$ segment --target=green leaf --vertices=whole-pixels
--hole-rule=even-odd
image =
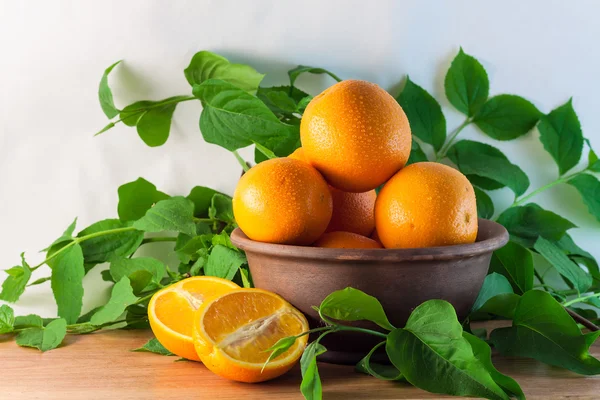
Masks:
[[[94,134],[94,136],[97,136],[111,129],[115,126],[115,123],[113,122],[111,122],[106,125],[99,131]]]
[[[368,320],[387,330],[391,330],[395,329],[389,321],[381,304],[376,298],[356,289],[347,286],[347,288],[333,292],[323,300],[319,308],[320,313],[334,319],[342,321],[351,321]]]
[[[427,91],[413,82],[407,77],[406,84],[402,92],[396,99],[408,117],[412,134],[416,136],[424,142],[432,145],[437,152],[444,145],[446,138],[446,121],[439,104]]]
[[[32,286],[41,284],[46,282],[50,280],[52,278],[50,277],[44,277],[36,280],[27,285],[28,286]]]
[[[169,198],[170,196],[157,190],[155,185],[141,177],[136,180],[122,185],[118,189],[118,195],[119,199],[118,206],[118,212],[119,218],[123,221],[134,221],[143,217],[147,211],[156,203],[161,200]]]
[[[66,334],[67,323],[65,319],[62,318],[51,321],[47,326],[31,328],[21,331],[16,338],[16,342],[19,346],[36,348],[44,352],[58,347],[62,342]]]
[[[487,300],[478,310],[477,314],[483,313],[496,315],[508,319],[512,319],[514,315],[520,296],[516,294],[512,293],[502,293],[504,294],[499,294]]]
[[[184,233],[194,237],[196,230],[196,226],[193,219],[194,205],[191,201],[183,197],[173,197],[168,199],[159,201],[151,208],[150,208],[142,218],[134,222],[133,226],[137,229],[147,232],[174,231]]]
[[[299,147],[301,146],[299,128],[299,126],[290,126],[290,131],[288,136],[282,138],[280,137],[275,137],[266,141],[264,147],[271,150],[277,157],[286,157]],[[255,161],[257,164],[268,159],[258,148],[255,148]]]
[[[534,249],[548,261],[559,273],[570,281],[580,293],[585,291],[590,288],[593,282],[592,277],[576,264],[568,258],[560,248],[551,242],[540,236],[534,244]]]
[[[470,117],[474,116],[486,101],[489,93],[489,82],[487,74],[483,66],[473,57],[464,53],[461,47],[458,54],[454,59],[446,75],[444,84],[446,95],[450,103],[461,112]]]
[[[418,142],[416,142],[413,137],[412,141],[411,150],[409,158],[406,164],[407,165],[409,165],[417,162],[428,161],[428,159],[426,155],[422,149],[421,148]]]
[[[244,91],[254,93],[257,89],[264,76],[248,65],[231,63],[224,57],[208,51],[200,51],[194,55],[189,65],[184,71],[185,76],[188,82],[191,86],[198,85],[210,79],[220,79],[238,87]]]
[[[133,294],[137,296],[144,291],[153,280],[153,276],[150,272],[143,270],[139,270],[132,273],[128,276],[133,293]]]
[[[576,188],[581,195],[584,202],[587,206],[591,214],[600,222],[600,181],[594,176],[587,174],[581,174],[569,180],[568,183]]]
[[[600,280],[600,270],[598,264],[596,260],[591,254],[580,247],[574,242],[570,235],[564,234],[559,241],[554,243],[559,247],[574,261],[578,263],[583,264],[587,267],[591,275],[596,279]]]
[[[525,396],[519,384],[513,379],[499,372],[494,366],[491,359],[491,350],[489,345],[483,340],[466,332],[463,332],[463,336],[470,344],[475,357],[485,368],[490,374],[494,381],[508,394],[515,397],[520,400],[525,400]]]
[[[259,87],[257,93],[257,97],[264,102],[271,111],[277,115],[289,115],[298,112],[298,108],[302,106],[300,103],[306,101],[311,98],[307,93],[295,87],[289,86],[279,86],[277,87]]]
[[[140,245],[143,239],[143,232],[135,230],[131,230],[103,235],[87,239],[80,242],[86,264],[96,264],[106,262],[116,257],[127,257],[134,253]],[[81,238],[87,235],[96,234],[105,231],[130,227],[130,225],[117,219],[106,219],[93,224],[78,233],[77,237]]]
[[[133,293],[129,278],[127,276],[123,276],[113,287],[109,301],[92,316],[90,320],[91,324],[96,325],[100,325],[117,320],[125,311],[126,307],[135,303],[138,298]]]
[[[24,257],[24,253],[21,254],[22,265],[13,267],[4,271],[8,276],[2,284],[2,290],[0,293],[0,300],[13,303],[17,301],[24,291],[31,276],[31,269]]]
[[[534,280],[534,270],[533,257],[530,251],[521,245],[513,241],[509,241],[505,246],[493,253],[490,268],[490,272],[495,272],[501,274],[507,278],[516,294],[521,294],[532,289]]]
[[[194,216],[199,217],[207,217],[209,209],[211,205],[213,196],[216,194],[224,195],[224,194],[210,188],[201,186],[195,186],[186,197],[194,203]]]
[[[164,263],[152,257],[137,257],[135,258],[117,258],[112,261],[110,265],[110,272],[112,277],[115,282],[119,282],[122,278],[127,277],[138,271],[146,271],[150,273],[155,282],[160,282],[166,272],[166,267]]]
[[[467,176],[473,175],[495,181],[503,186],[507,186],[518,196],[523,194],[529,186],[529,180],[526,174],[516,165],[512,164],[502,152],[494,147],[486,144],[469,140],[461,140],[452,146],[449,150],[447,155],[453,163],[457,165],[458,169]]]
[[[322,387],[317,364],[317,357],[328,350],[316,340],[307,346],[302,355],[300,362],[302,377],[302,381],[300,387],[301,392],[304,396],[306,400],[322,400]]]
[[[513,293],[512,287],[510,283],[506,277],[498,273],[492,272],[485,279],[482,287],[475,302],[472,307],[472,312],[479,310],[487,301],[496,296],[500,294]]]
[[[146,100],[142,100],[133,103],[123,108],[120,113],[120,118],[123,123],[128,126],[132,127],[136,126],[139,120],[143,113],[152,107],[158,102]]]
[[[257,143],[268,145],[268,140],[280,140],[292,135],[294,127],[282,123],[262,101],[240,89],[224,81],[218,80],[209,80],[199,85],[195,85],[192,94],[202,100],[204,106],[200,119],[200,130],[206,142],[219,145],[228,150],[233,151]]]
[[[373,354],[382,346],[386,345],[385,341],[374,346],[366,356],[358,362],[355,368],[358,372],[373,376],[381,380],[396,381],[405,380],[402,374],[394,365],[372,363],[370,360]]]
[[[226,233],[228,232],[223,231],[219,234],[212,235],[211,242],[214,246],[219,244],[232,249],[236,250],[237,249],[231,242],[229,234]]]
[[[232,280],[241,266],[247,262],[245,256],[241,253],[221,245],[216,245],[211,252],[204,268],[205,275],[210,276],[214,276],[225,279]]]
[[[138,134],[145,144],[151,147],[157,147],[163,145],[168,139],[170,132],[172,118],[177,105],[174,101],[173,103],[167,104],[153,108],[143,113],[137,121],[137,130]]]
[[[205,248],[205,250],[199,250],[198,253],[198,258],[191,267],[189,272],[191,276],[197,276],[202,274],[200,273],[204,268],[207,262],[208,258],[208,252]]]
[[[7,305],[3,304],[5,305],[0,305],[0,334],[3,334],[12,332],[15,324],[15,320],[14,313],[13,309]]]
[[[265,362],[261,371],[262,372],[269,362],[270,362],[291,348],[296,342],[297,336],[291,336],[289,337],[285,337],[278,340],[275,344],[264,352],[271,352],[268,358]]]
[[[43,319],[39,316],[34,314],[30,314],[25,316],[17,316],[14,320],[14,329],[22,329],[36,327],[43,327]]]
[[[100,82],[98,94],[101,107],[107,118],[111,119],[119,114],[119,110],[115,106],[113,98],[112,92],[108,84],[108,76],[110,73],[122,60],[119,60],[107,68],[104,73],[102,77]]]
[[[579,161],[581,157],[583,148],[583,136],[580,123],[572,105],[572,98],[567,103],[553,110],[547,115],[541,117],[538,127],[540,134],[540,140],[546,150],[555,160],[559,168],[559,174],[562,175],[576,165]]]
[[[552,212],[543,209],[535,203],[531,203],[523,206],[512,207],[503,212],[498,218],[498,222],[508,230],[511,235],[531,240],[532,244],[540,236],[553,241],[559,240],[566,232],[569,229],[576,227],[573,223]]]
[[[245,288],[252,288],[253,286],[253,282],[252,284],[250,273],[248,269],[244,268],[240,268],[240,272],[242,283],[242,287]]]
[[[319,74],[327,74],[339,83],[343,80],[331,72],[321,68],[312,67],[308,66],[300,65],[295,68],[288,71],[288,73],[290,80],[290,86],[294,86],[296,80],[298,76],[304,73]]]
[[[538,121],[542,114],[531,102],[519,96],[505,94],[493,97],[488,100],[474,117],[473,122],[485,133],[489,136],[497,140],[513,140],[531,131]]]
[[[215,193],[211,200],[211,205],[208,211],[209,217],[212,219],[216,219],[222,221],[226,223],[235,223],[235,220],[233,212],[232,198],[226,195],[219,193]]]
[[[309,95],[300,100],[298,103],[296,111],[298,113],[303,114],[306,108],[311,101],[312,101],[313,98],[314,97]]]
[[[566,368],[574,372],[585,375],[600,374],[600,361],[589,354],[589,348],[600,335],[600,331],[583,335],[575,322],[566,311],[549,293],[535,290],[526,293],[522,296],[515,313],[512,327],[495,329],[491,334],[490,340],[503,355],[533,358],[551,365]]]
[[[480,189],[476,187],[474,187],[477,205],[477,209],[478,217],[482,218],[491,219],[494,213],[494,205],[492,200],[487,193]]]
[[[142,347],[132,350],[134,352],[148,352],[161,355],[170,356],[174,355],[161,344],[156,338],[152,338],[145,344]]]
[[[65,245],[73,240],[73,233],[75,229],[77,221],[77,216],[72,223],[68,226],[61,236],[57,239],[50,245],[41,251],[43,252],[46,251],[50,255]]]
[[[84,291],[82,281],[85,274],[84,265],[84,256],[82,248],[79,244],[75,244],[63,251],[48,262],[48,265],[52,268],[51,285],[58,309],[58,316],[63,318],[67,324],[75,324],[81,312]]]
[[[469,342],[463,336],[463,331],[452,305],[442,300],[429,300],[416,308],[409,318],[405,328],[392,331],[387,338],[386,351],[393,365],[401,371],[408,382],[415,386],[433,393],[447,394],[459,396],[480,397],[491,399],[509,399],[508,395],[494,380],[491,373],[475,355]]]
[[[138,101],[127,106],[120,112],[121,121],[126,125],[132,127],[137,126],[140,122],[147,114],[152,114],[144,124],[142,131],[136,129],[144,141],[147,138],[156,140],[152,133],[156,132],[151,125],[152,120],[160,122],[162,131],[164,131],[165,122],[164,119],[165,112],[172,108],[174,109],[177,103],[192,99],[188,96],[174,96],[162,100],[154,101],[146,100]],[[170,121],[167,130],[167,137],[170,125]],[[163,133],[161,137],[165,135]]]
[[[189,263],[198,259],[198,251],[201,249],[208,249],[210,246],[210,240],[212,235],[200,235],[192,238],[184,242],[180,241],[176,244],[175,251],[179,259],[183,263]]]

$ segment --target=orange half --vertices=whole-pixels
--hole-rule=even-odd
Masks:
[[[153,332],[160,343],[171,352],[186,359],[200,361],[193,344],[193,323],[195,312],[209,299],[241,288],[237,284],[224,279],[207,276],[197,276],[188,278],[159,291],[153,295],[149,303],[148,310],[149,321]]]
[[[197,354],[208,369],[220,376],[242,382],[259,382],[269,380],[279,376],[291,369],[301,356],[308,340],[308,335],[301,336],[290,348],[263,367],[270,354],[269,348],[282,338],[298,335],[308,330],[308,323],[303,314],[278,295],[261,289],[242,289],[234,292],[226,293],[207,302],[198,310],[194,324],[194,341]]]

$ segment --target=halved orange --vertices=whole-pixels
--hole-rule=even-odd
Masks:
[[[261,289],[243,289],[224,294],[203,304],[197,312],[194,324],[194,342],[198,356],[208,369],[220,376],[237,381],[253,383],[269,380],[279,376],[291,369],[301,356],[308,340],[308,335],[301,336],[290,348],[263,367],[270,354],[269,348],[282,338],[298,335],[309,329],[308,323],[303,314],[278,295]]]
[[[203,303],[212,298],[241,288],[237,284],[224,279],[207,276],[199,276],[185,279],[155,293],[149,302],[148,311],[149,320],[153,333],[161,344],[172,353],[190,360],[200,361],[194,347],[192,336],[193,332],[193,323],[195,312]]]

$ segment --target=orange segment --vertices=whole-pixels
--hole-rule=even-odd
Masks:
[[[299,359],[306,345],[308,337],[304,336],[298,339],[292,347],[274,359],[262,370],[264,363],[270,355],[269,349],[279,340],[285,337],[297,335],[308,330],[308,324],[304,315],[279,296],[273,293],[258,289],[241,289],[212,299],[204,304],[197,312],[194,325],[194,342],[197,353],[203,363],[213,372],[225,378],[243,382],[260,382],[275,378],[288,371]]]
[[[185,358],[198,361],[200,360],[195,350],[192,337],[193,333],[193,322],[196,311],[204,302],[214,297],[239,289],[238,285],[230,281],[214,277],[203,276],[188,278],[157,292],[150,301],[148,308],[149,322],[156,337],[163,346],[173,353]]]

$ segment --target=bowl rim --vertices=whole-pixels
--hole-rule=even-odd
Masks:
[[[504,246],[509,241],[509,235],[505,227],[491,220],[478,218],[478,236],[476,242],[468,244],[422,248],[386,249],[351,249],[329,248],[277,244],[255,241],[247,237],[239,227],[234,230],[230,236],[232,243],[239,248],[247,252],[278,257],[313,260],[364,261],[370,262],[375,261],[404,261],[460,259],[490,253]]]

